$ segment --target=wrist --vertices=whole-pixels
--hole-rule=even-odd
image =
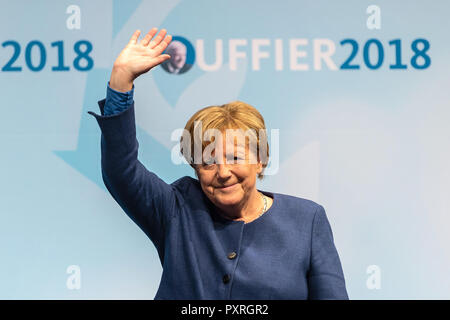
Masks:
[[[133,86],[133,79],[128,73],[121,69],[117,67],[113,67],[109,83],[109,86],[113,89],[120,92],[127,92],[131,90]]]

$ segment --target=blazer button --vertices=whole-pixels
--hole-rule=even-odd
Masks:
[[[230,281],[230,276],[227,274],[223,276],[223,283],[226,284]]]
[[[233,259],[237,256],[236,252],[231,252],[227,255],[228,259],[232,260]]]

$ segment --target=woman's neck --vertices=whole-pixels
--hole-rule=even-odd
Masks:
[[[246,223],[254,220],[260,216],[263,211],[264,207],[264,196],[255,188],[246,200],[242,203],[240,203],[234,206],[220,207],[221,215],[228,219],[236,221],[243,221]]]

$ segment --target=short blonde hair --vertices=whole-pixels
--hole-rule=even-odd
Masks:
[[[190,150],[188,154],[193,155],[195,143],[199,143],[195,134],[196,123],[201,122],[201,132],[205,132],[210,129],[215,129],[223,132],[228,129],[235,129],[250,130],[256,133],[256,141],[258,161],[261,161],[259,157],[261,147],[263,151],[265,146],[266,153],[265,161],[262,161],[263,169],[257,178],[262,179],[264,170],[267,166],[269,155],[269,147],[267,139],[266,129],[264,119],[257,109],[247,103],[240,101],[233,101],[229,103],[221,105],[216,105],[205,107],[196,112],[187,122],[185,126],[185,132],[194,138],[190,140]],[[185,152],[183,152],[183,136],[180,139],[180,151],[190,165],[195,169],[192,157],[188,158]],[[201,136],[202,149],[202,155],[206,146],[212,142],[205,140]],[[259,145],[262,143],[266,146]]]

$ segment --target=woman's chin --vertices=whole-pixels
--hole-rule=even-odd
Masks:
[[[216,192],[215,199],[217,203],[222,205],[225,206],[229,206],[236,205],[240,203],[242,199],[242,195],[238,192],[234,192],[230,193],[229,192],[223,193]]]

